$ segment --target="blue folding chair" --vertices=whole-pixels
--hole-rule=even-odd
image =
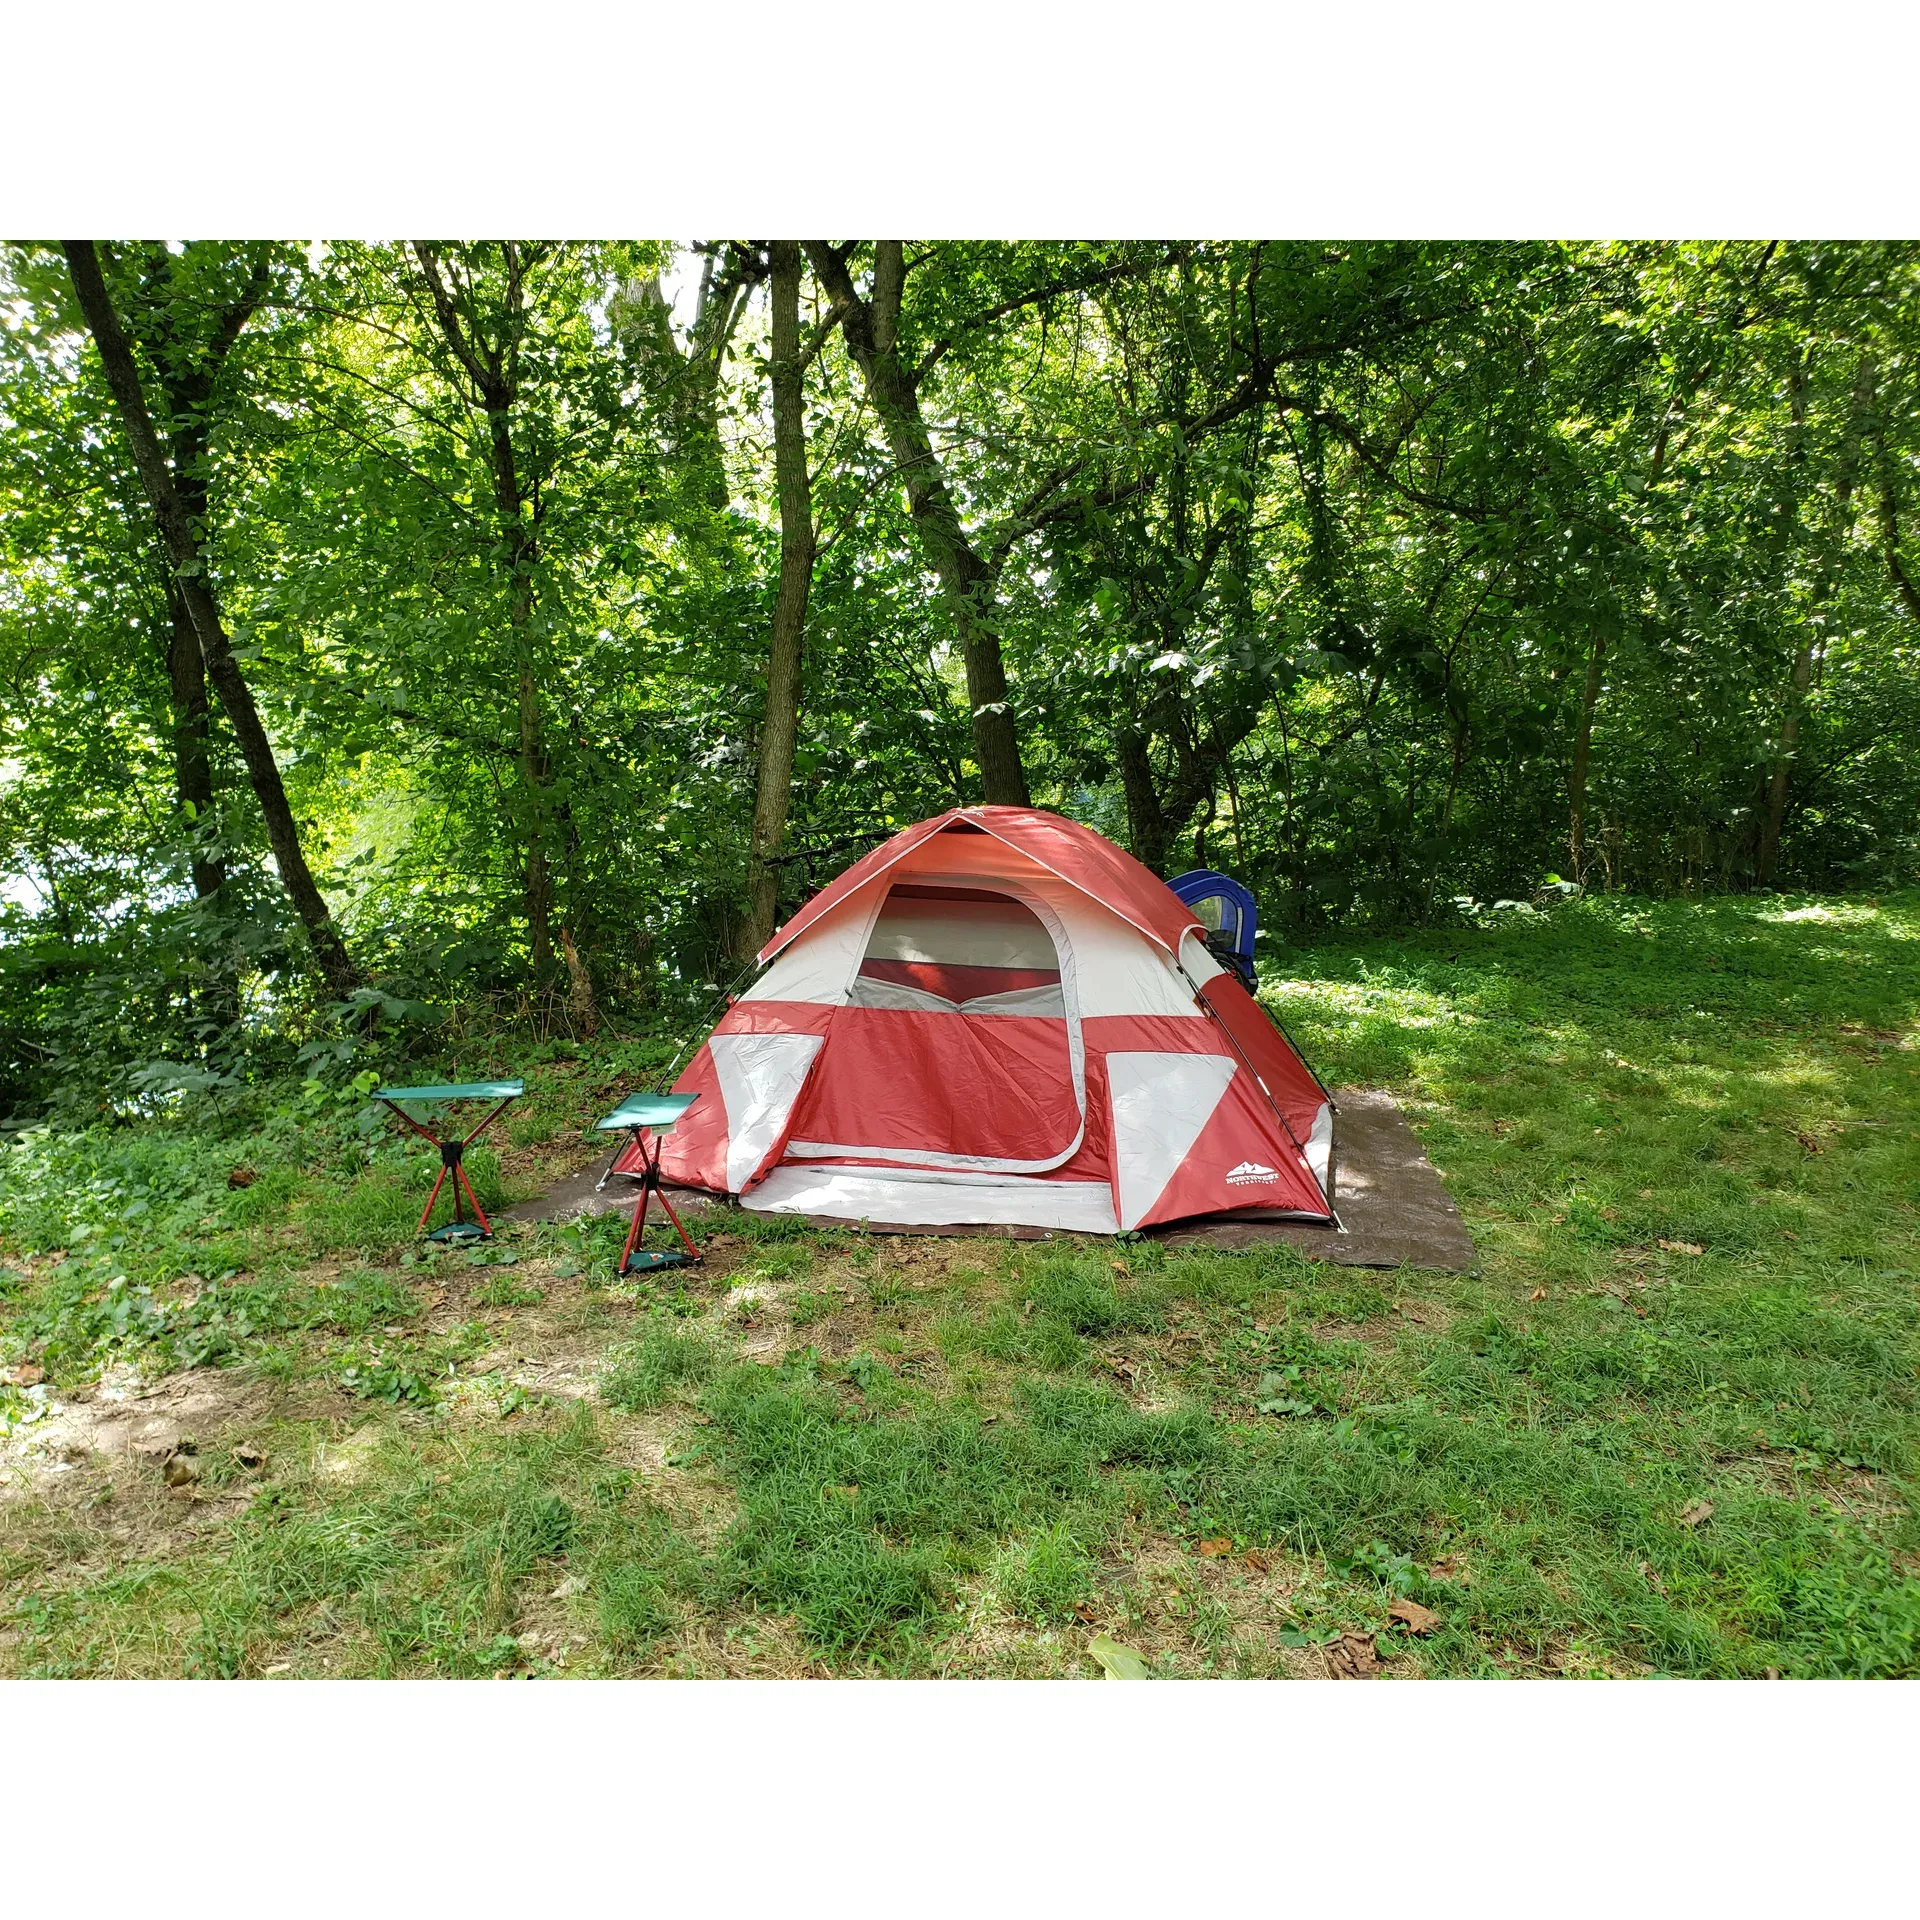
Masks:
[[[1172,891],[1187,905],[1206,930],[1206,945],[1215,958],[1235,972],[1250,993],[1256,990],[1254,955],[1257,914],[1255,899],[1247,888],[1232,878],[1209,868],[1189,871],[1168,882]]]

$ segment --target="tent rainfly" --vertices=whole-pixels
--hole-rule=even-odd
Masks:
[[[1236,977],[1209,954],[1201,924],[1166,884],[1094,830],[1043,810],[984,805],[954,810],[905,830],[850,867],[779,930],[761,953],[762,971],[693,1057],[674,1090],[703,1096],[665,1144],[664,1173],[673,1183],[734,1195],[749,1209],[902,1226],[1016,1225],[1105,1235],[1221,1213],[1338,1224],[1330,1198],[1334,1111],[1326,1090]],[[640,1171],[630,1148],[612,1170]]]

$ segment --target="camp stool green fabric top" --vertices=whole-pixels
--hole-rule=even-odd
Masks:
[[[658,1133],[668,1131],[696,1100],[698,1095],[662,1095],[650,1093],[637,1093],[630,1096],[612,1113],[596,1123],[598,1130],[628,1131],[645,1127]]]
[[[404,1124],[439,1149],[442,1164],[418,1226],[424,1231],[448,1175],[453,1175],[454,1220],[427,1236],[439,1242],[491,1238],[493,1231],[462,1165],[464,1151],[525,1089],[521,1079],[378,1089],[372,1096],[396,1114]],[[470,1133],[442,1138],[412,1118],[398,1103],[409,1100],[426,1103],[487,1100],[498,1103]],[[462,1205],[462,1190],[474,1209],[477,1223],[466,1220]]]
[[[499,1100],[510,1101],[524,1095],[524,1082],[520,1080],[495,1081],[378,1089],[372,1097],[389,1104],[399,1101]]]

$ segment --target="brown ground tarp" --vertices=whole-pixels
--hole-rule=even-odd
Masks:
[[[1283,1239],[1307,1256],[1354,1266],[1388,1268],[1404,1265],[1460,1271],[1472,1269],[1479,1259],[1459,1212],[1396,1102],[1386,1093],[1358,1089],[1336,1090],[1336,1206],[1346,1231],[1252,1219],[1219,1217],[1153,1230],[1152,1237],[1171,1247],[1205,1246],[1236,1251]],[[562,1180],[541,1197],[506,1210],[503,1219],[553,1222],[631,1208],[636,1196],[632,1182],[619,1175],[595,1192],[605,1161]],[[869,1233],[1041,1239],[1056,1237],[1038,1228],[904,1227],[870,1221],[864,1229]],[[675,1189],[674,1205],[682,1211],[708,1212],[726,1203]],[[810,1223],[826,1229],[848,1231],[845,1220],[819,1218]]]

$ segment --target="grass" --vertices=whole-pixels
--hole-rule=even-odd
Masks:
[[[43,1384],[0,1388],[0,1446],[18,1484],[0,1503],[0,1671],[15,1673],[1096,1673],[1087,1642],[1106,1633],[1168,1675],[1319,1673],[1325,1644],[1367,1636],[1390,1672],[1441,1675],[1899,1675],[1920,1673],[1920,1528],[1915,1527],[1920,899],[1584,904],[1412,935],[1339,940],[1267,960],[1269,1003],[1331,1081],[1394,1089],[1456,1195],[1483,1256],[1474,1274],[1371,1273],[1308,1262],[1283,1246],[1235,1255],[1140,1245],[868,1240],[735,1213],[709,1223],[707,1265],[647,1287],[611,1281],[619,1221],[527,1230],[474,1253],[422,1252],[411,1234],[424,1168],[391,1156],[348,1109],[235,1137],[159,1126],[33,1141],[11,1151],[0,1196],[0,1356],[44,1370]],[[526,1189],[588,1150],[579,1131],[607,1090],[608,1063],[579,1055],[538,1069],[542,1104],[487,1172],[483,1200]],[[170,1491],[153,1465],[41,1444],[174,1381],[198,1394],[196,1480]],[[1438,1618],[1420,1638],[1404,1630],[1408,1601]]]

